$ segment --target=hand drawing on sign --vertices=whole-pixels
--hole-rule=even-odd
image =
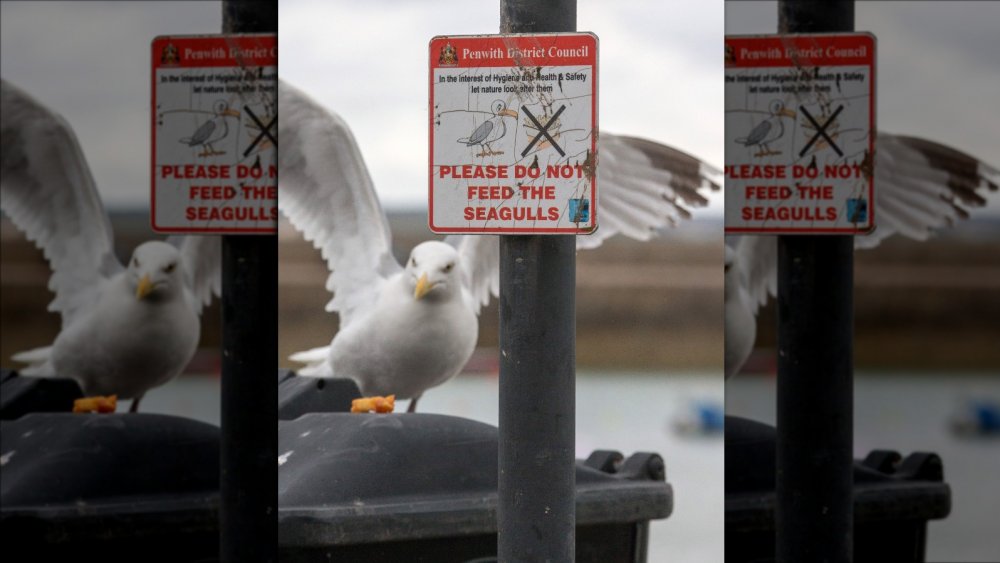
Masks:
[[[230,109],[228,103],[223,100],[218,100],[213,105],[213,117],[201,124],[192,136],[179,139],[180,143],[193,147],[200,146],[205,149],[197,156],[204,157],[226,154],[224,151],[216,151],[211,144],[220,141],[228,135],[229,129],[225,117],[239,117],[240,113]]]
[[[512,117],[516,120],[519,114],[508,109],[505,102],[498,99],[491,103],[492,117],[478,126],[469,137],[459,138],[457,142],[470,146],[479,145],[483,147],[483,151],[476,155],[478,157],[498,155],[504,155],[503,151],[494,151],[490,148],[490,144],[504,137],[507,131],[506,124],[502,118],[507,117]]]
[[[792,111],[785,108],[783,102],[779,100],[773,100],[769,106],[770,117],[756,125],[746,137],[737,138],[736,142],[746,147],[759,146],[762,150],[753,156],[760,157],[782,154],[781,152],[770,149],[768,145],[780,139],[786,133],[781,117],[788,117],[795,118],[796,114]]]

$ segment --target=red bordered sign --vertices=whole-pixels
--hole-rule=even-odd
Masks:
[[[591,33],[436,37],[430,41],[429,226],[434,233],[484,233],[589,234],[596,229],[598,98],[597,62],[598,39]]]
[[[875,37],[868,33],[756,36],[730,36],[725,39],[726,120],[725,171],[725,232],[730,233],[866,234],[874,230],[875,70]]]
[[[277,233],[277,37],[273,34],[235,35],[157,37],[152,43],[152,161],[151,222],[154,231],[177,233]]]

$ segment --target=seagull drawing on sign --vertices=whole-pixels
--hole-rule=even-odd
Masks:
[[[482,150],[476,157],[503,155],[503,151],[492,151],[490,144],[504,137],[507,131],[503,117],[512,117],[516,120],[519,114],[507,108],[506,103],[501,100],[494,100],[491,105],[492,117],[478,126],[468,138],[458,138],[458,142],[469,146],[482,145]]]
[[[923,138],[878,133],[875,154],[875,203],[877,228],[871,235],[854,237],[856,249],[873,248],[886,238],[897,233],[918,241],[926,240],[937,230],[952,226],[955,222],[968,216],[969,208],[985,206],[984,192],[997,191],[1000,178],[997,168],[955,149]],[[769,298],[777,294],[777,239],[772,236],[745,235],[727,240],[725,252],[725,374],[728,378],[738,373],[752,351],[756,335],[756,314]]]
[[[239,117],[239,113],[230,109],[227,102],[223,100],[217,100],[213,105],[213,117],[201,124],[191,137],[180,138],[181,143],[193,147],[202,146],[205,150],[197,156],[204,157],[226,154],[224,151],[216,151],[211,144],[220,141],[228,135],[229,129],[225,117]]]
[[[402,265],[393,257],[391,233],[357,143],[345,122],[292,86],[279,81],[279,99],[283,114],[279,126],[279,207],[297,230],[320,251],[330,271],[325,287],[334,294],[325,310],[340,314],[340,328],[329,345],[294,354],[289,359],[306,364],[300,375],[354,379],[364,395],[390,395],[411,400],[408,410],[413,411],[419,398],[429,389],[447,381],[459,373],[477,346],[479,310],[499,291],[499,240],[497,236],[455,235],[417,245]],[[701,191],[718,190],[720,172],[690,155],[648,140],[602,133],[599,139],[601,228],[592,235],[577,238],[578,248],[591,248],[617,233],[647,241],[658,230],[690,216],[684,205],[702,206],[708,203]]]
[[[761,147],[761,151],[753,156],[760,157],[782,154],[781,152],[771,150],[768,145],[784,136],[784,125],[781,118],[786,117],[796,118],[796,114],[792,111],[785,108],[783,102],[779,100],[773,100],[769,105],[769,117],[755,126],[746,137],[737,138],[736,142],[746,147],[757,146]]]
[[[62,328],[52,345],[13,355],[13,359],[30,365],[19,372],[26,376],[71,377],[79,383],[85,394],[133,398],[132,412],[138,409],[139,400],[149,389],[164,384],[180,373],[191,359],[199,339],[201,310],[220,289],[221,247],[218,237],[171,237],[168,242],[148,241],[136,247],[126,267],[114,255],[111,225],[74,132],[65,120],[7,81],[2,81],[2,156],[0,162],[0,209],[42,250],[53,271],[47,287],[56,294],[48,309],[61,314]]]

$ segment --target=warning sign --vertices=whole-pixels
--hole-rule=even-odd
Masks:
[[[875,37],[867,33],[761,36],[730,36],[725,39],[725,232],[730,233],[798,233],[865,234],[874,230],[874,187],[873,170],[875,139]]]
[[[277,37],[273,35],[237,35],[157,37],[152,43],[152,229],[159,232],[206,233],[277,233]]]
[[[436,37],[430,41],[430,162],[429,227],[437,233],[520,233],[589,234],[596,228],[597,102],[597,37],[590,33]]]

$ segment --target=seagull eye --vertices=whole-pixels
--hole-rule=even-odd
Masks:
[[[454,263],[448,263],[443,269],[444,272],[446,273],[450,272],[453,268],[454,267]]]
[[[163,268],[163,271],[167,273],[171,273],[175,268],[176,264],[172,263],[167,265],[167,266]]]
[[[133,266],[138,267],[140,265],[137,257],[133,257]]]
[[[410,263],[412,267],[416,267],[417,265],[416,259],[411,257]]]

